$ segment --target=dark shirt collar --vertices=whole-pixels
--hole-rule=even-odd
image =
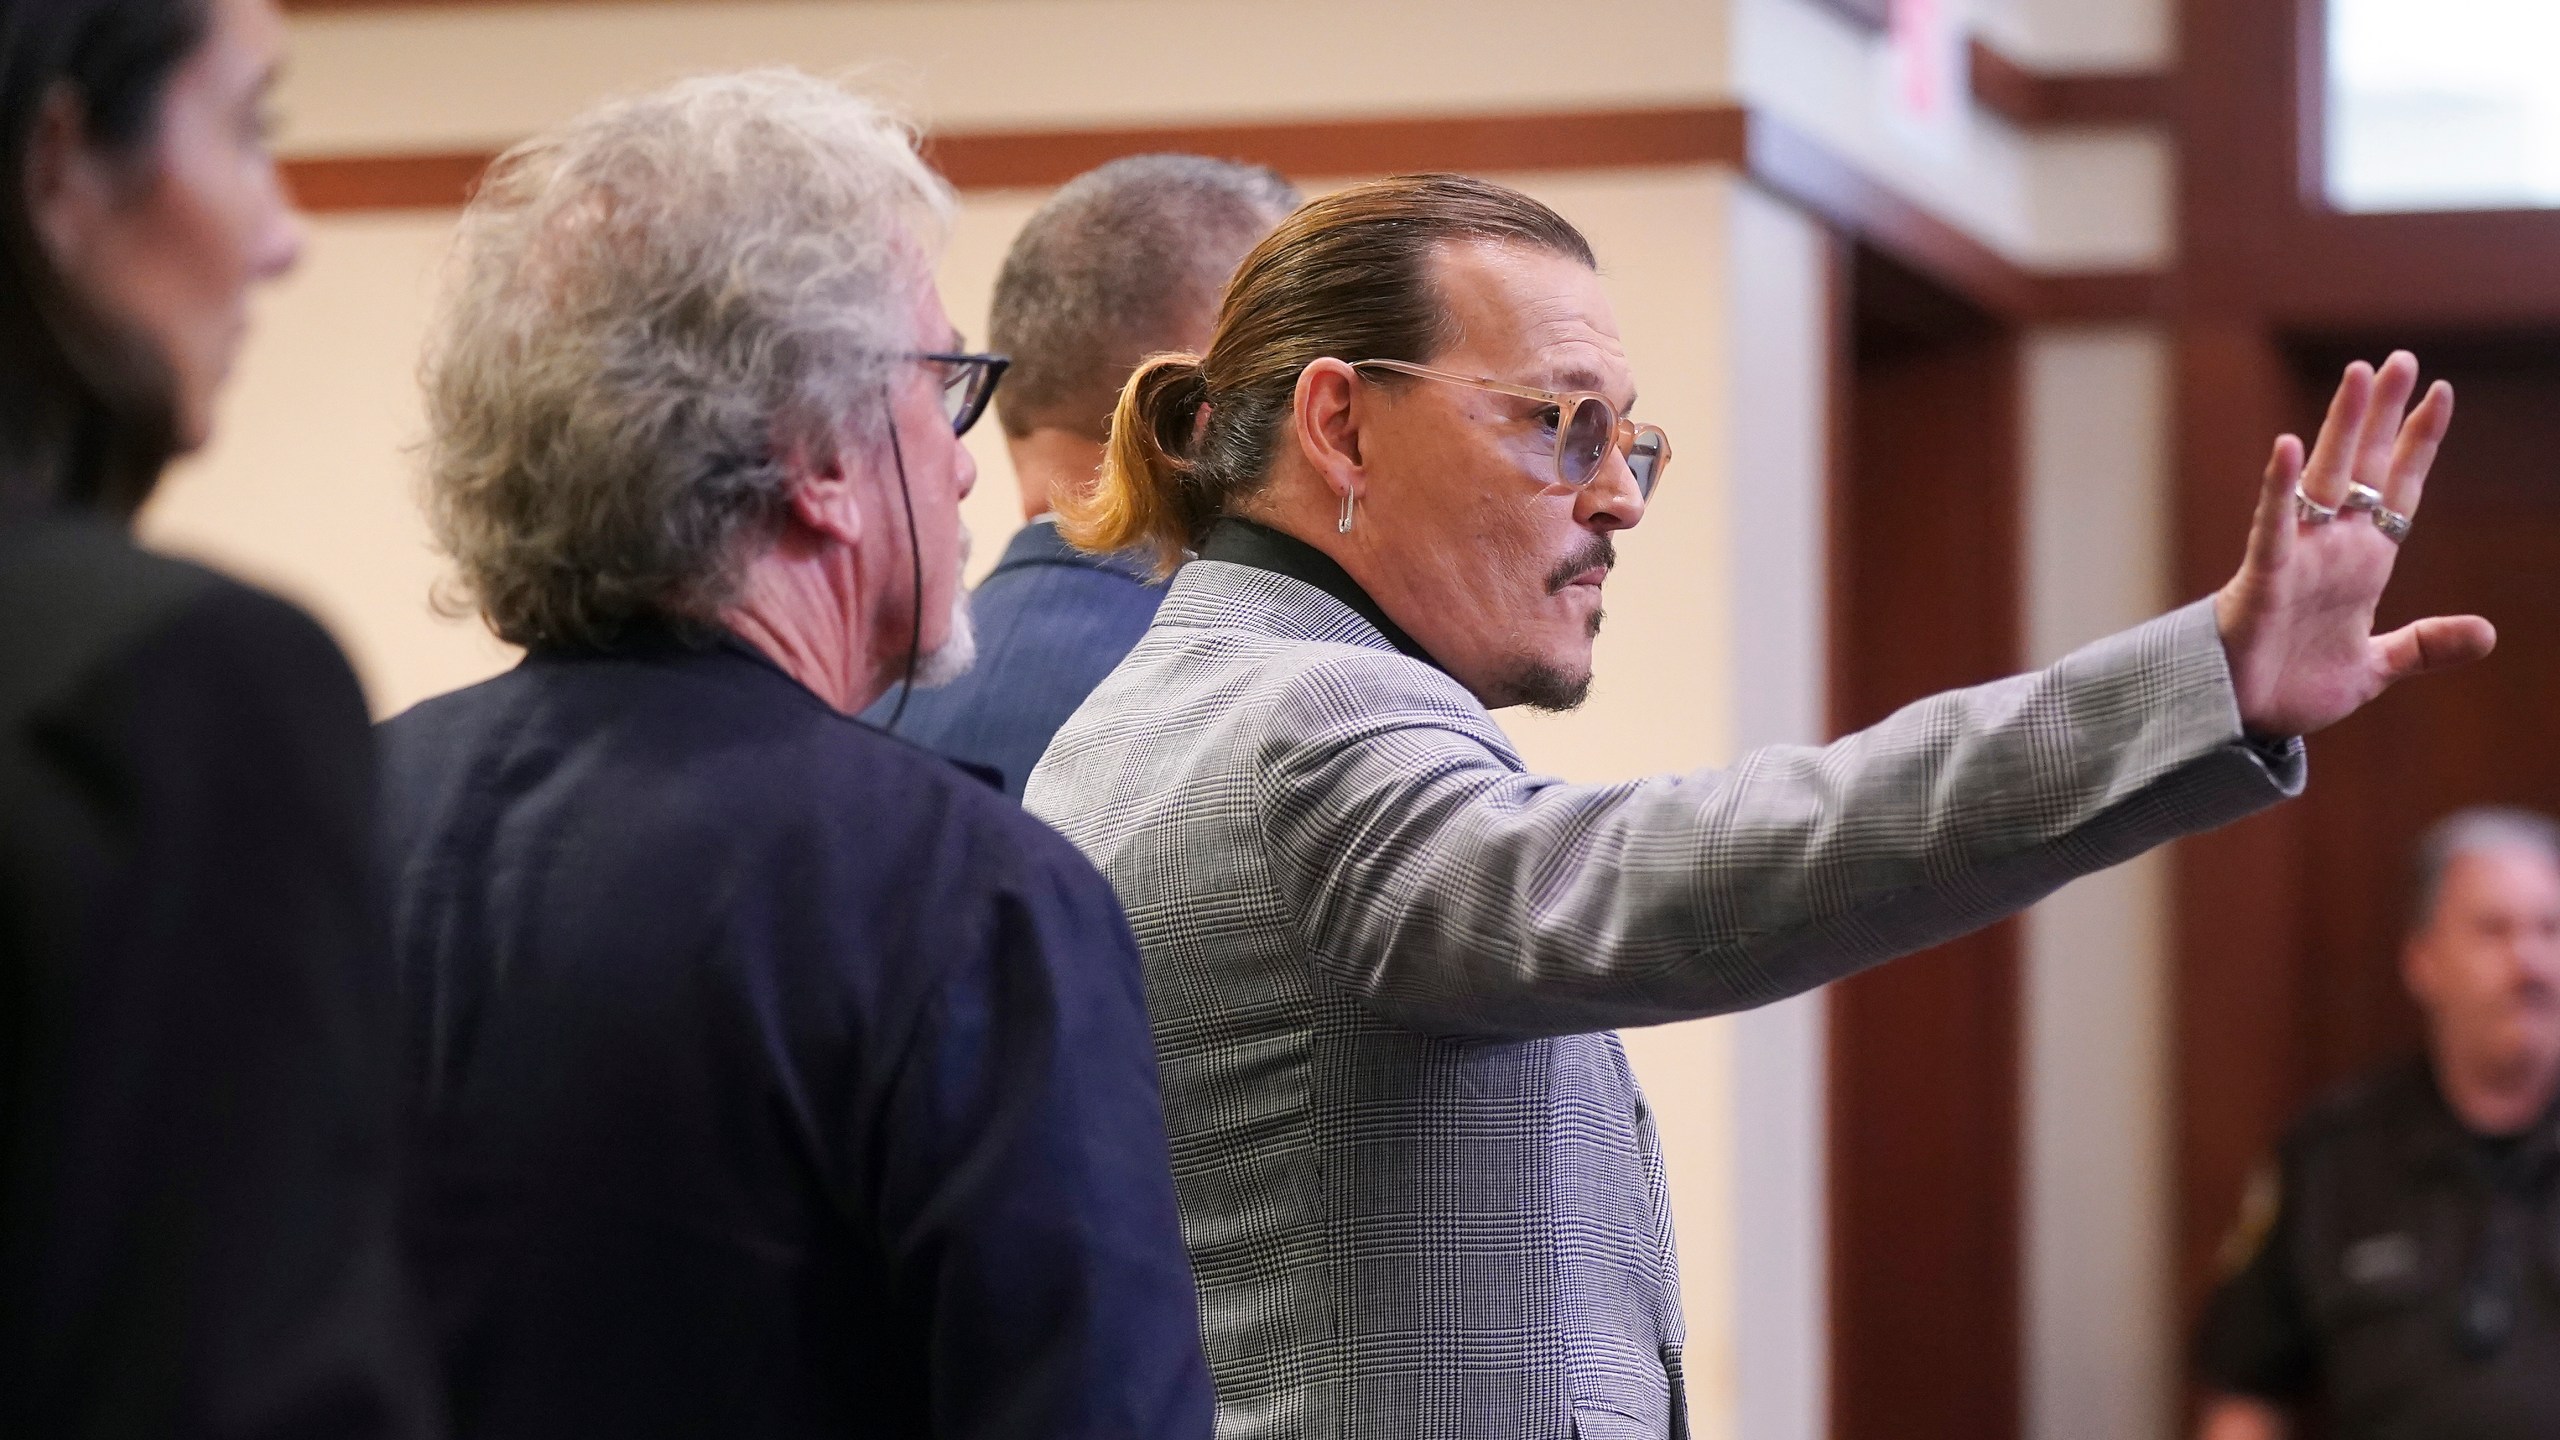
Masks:
[[[1223,515],[1213,523],[1197,552],[1197,558],[1244,565],[1286,576],[1320,589],[1371,624],[1399,652],[1436,668],[1443,668],[1366,593],[1331,556],[1296,538],[1244,518]]]
[[[895,739],[919,753],[956,768],[996,790],[1004,790],[1003,774],[993,768],[940,755],[865,719],[839,711],[760,646],[724,626],[683,625],[657,616],[628,620],[612,643],[589,647],[546,647],[529,650],[526,661],[537,663],[600,658],[654,660],[725,656],[743,662],[785,685],[802,700],[846,721]]]
[[[826,702],[763,649],[724,626],[682,622],[659,616],[645,616],[624,620],[611,640],[595,644],[529,647],[528,661],[577,661],[590,659],[653,660],[722,655],[745,661],[779,679],[823,707]]]
[[[2409,1063],[2404,1082],[2413,1094],[2421,1120],[2408,1141],[2409,1163],[2421,1169],[2470,1169],[2509,1189],[2526,1190],[2538,1187],[2560,1172],[2560,1095],[2534,1124],[2510,1137],[2486,1137],[2470,1131],[2446,1100],[2430,1062],[2420,1059]]]

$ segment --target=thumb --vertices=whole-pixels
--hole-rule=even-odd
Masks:
[[[2419,620],[2376,639],[2386,685],[2420,674],[2455,668],[2485,658],[2496,646],[2496,631],[2489,621],[2479,616],[2436,617]]]

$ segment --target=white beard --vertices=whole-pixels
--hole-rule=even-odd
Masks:
[[[977,657],[977,647],[967,591],[955,593],[946,638],[941,645],[918,660],[914,683],[917,689],[933,689],[947,685],[963,676],[973,667]]]
[[[977,657],[977,648],[968,590],[963,588],[955,590],[945,641],[934,650],[917,658],[913,686],[918,689],[933,689],[947,685],[963,676],[973,667]],[[972,548],[972,537],[964,525],[960,533],[960,565],[964,570]]]

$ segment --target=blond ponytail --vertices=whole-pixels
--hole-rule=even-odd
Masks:
[[[1159,576],[1169,575],[1183,560],[1207,518],[1191,480],[1194,466],[1187,456],[1206,394],[1201,356],[1172,352],[1143,360],[1123,387],[1111,423],[1105,458],[1097,485],[1085,493],[1058,498],[1059,530],[1072,545],[1101,554],[1144,545],[1155,554]]]

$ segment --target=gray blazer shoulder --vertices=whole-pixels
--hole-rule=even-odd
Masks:
[[[1493,1433],[1556,1440],[1601,1429],[1680,1434],[1682,1333],[1668,1201],[1651,1118],[1611,1030],[1768,1002],[2000,918],[2075,876],[2271,803],[2302,783],[2299,745],[2264,751],[2243,739],[2209,610],[2197,606],[2087,649],[2042,672],[1927,700],[1831,746],[1757,749],[1727,767],[1595,787],[1534,775],[1474,697],[1317,587],[1259,569],[1205,560],[1184,568],[1143,642],[1064,727],[1031,778],[1026,803],[1087,853],[1117,889],[1142,951],[1185,1234],[1228,1440],[1457,1440]]]

